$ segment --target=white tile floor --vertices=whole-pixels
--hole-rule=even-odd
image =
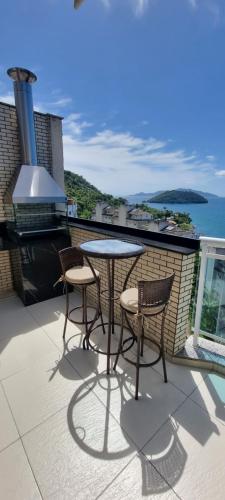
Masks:
[[[66,349],[62,341],[64,296],[25,308],[16,297],[0,301],[0,499],[8,500],[50,499],[54,500],[107,499],[137,500],[142,498],[202,500],[223,500],[225,488],[225,381],[221,376],[167,363],[169,383],[164,385],[160,363],[155,368],[141,369],[140,386],[140,398],[138,402],[133,399],[135,374],[135,368],[123,360],[119,361],[117,373],[106,376],[106,358],[91,351],[82,351],[82,328],[68,323]],[[96,332],[95,341],[104,345],[105,339],[100,332]],[[155,354],[146,347],[144,357],[149,360]],[[71,299],[76,305],[79,301],[79,295],[72,294]],[[118,343],[115,335],[112,343]]]

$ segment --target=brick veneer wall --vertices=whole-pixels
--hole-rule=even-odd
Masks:
[[[13,220],[13,215],[12,206],[4,202],[5,193],[10,185],[17,169],[19,169],[22,162],[20,147],[18,127],[15,106],[0,102],[0,221]],[[52,145],[52,123],[56,123],[60,122],[58,135],[55,139],[60,148],[60,135],[61,119],[52,115],[35,112],[34,116],[38,165],[44,166],[51,175],[53,168],[52,164],[54,153]],[[46,204],[44,205],[24,205],[18,208],[17,213],[18,220],[20,223],[21,227],[31,225],[33,227],[37,224],[48,222],[48,216],[41,216],[41,212],[47,213],[52,211],[52,204]],[[0,292],[12,288],[12,281],[9,252],[0,252],[0,270],[1,274],[0,281]],[[29,215],[31,211],[39,214],[39,216],[30,218]],[[60,167],[63,169],[63,162]]]
[[[141,279],[151,279],[164,278],[175,271],[175,278],[165,324],[165,346],[167,353],[171,356],[177,353],[184,345],[187,334],[187,330],[189,323],[189,313],[193,276],[194,269],[195,253],[187,255],[154,247],[147,247],[147,252],[141,257],[130,278],[128,286],[136,286],[137,281]],[[115,261],[115,288],[121,291],[127,274],[134,259],[124,259]],[[77,245],[84,241],[104,238],[104,235],[75,227],[71,227],[71,239],[73,245]],[[104,260],[98,259],[93,259],[93,263],[95,267],[101,273],[101,285],[103,289],[107,288],[106,264]],[[146,326],[147,335],[153,334],[159,340],[160,322],[159,316],[147,321]],[[90,285],[89,290],[89,299],[94,303],[96,298],[95,287]],[[116,320],[120,321],[120,308],[117,302],[115,309]],[[102,300],[103,311],[107,311],[107,304],[103,295]]]
[[[1,251],[0,254],[0,298],[10,295],[12,293],[13,287],[11,268],[11,264],[9,252],[7,251]]]

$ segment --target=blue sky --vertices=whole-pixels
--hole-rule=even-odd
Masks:
[[[64,152],[65,168],[80,174],[103,191],[123,195],[141,191],[150,192],[160,189],[170,189],[182,187],[206,190],[225,196],[225,0],[85,0],[78,11],[73,9],[73,0],[10,0],[1,3],[0,36],[0,99],[13,103],[12,84],[6,74],[6,69],[11,66],[24,66],[36,72],[38,80],[33,89],[35,106],[41,111],[64,115]]]

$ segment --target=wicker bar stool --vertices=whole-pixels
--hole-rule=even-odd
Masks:
[[[101,316],[101,322],[103,323],[102,313],[100,301],[100,273],[94,268],[91,269],[89,265],[84,265],[84,258],[80,250],[75,247],[69,247],[59,251],[59,256],[62,269],[62,275],[61,280],[64,282],[66,291],[66,307],[65,320],[63,332],[63,339],[65,339],[66,329],[68,319],[75,324],[85,324],[86,334],[88,329],[88,324],[93,322],[93,318],[88,322],[87,315],[87,287],[92,284],[96,283],[97,293],[97,305],[95,315],[95,319]],[[82,291],[82,304],[69,310],[69,296],[68,285],[77,285],[81,287]],[[82,309],[82,321],[74,321],[71,317],[72,312],[79,309]]]
[[[138,324],[137,335],[135,335],[132,329],[132,335],[134,335],[137,342],[137,352],[136,363],[123,355],[124,359],[125,359],[136,367],[136,380],[135,399],[138,400],[139,376],[139,369],[142,367],[147,367],[155,365],[162,358],[164,377],[164,381],[167,382],[167,377],[164,348],[164,326],[167,309],[174,278],[174,273],[168,277],[152,281],[138,281],[138,288],[131,288],[123,291],[120,297],[120,301],[122,317],[121,324],[121,330],[118,353],[115,360],[114,369],[115,371],[120,354],[123,349],[124,344],[130,340],[130,338],[123,341],[124,320],[127,319],[128,325],[131,329],[131,326],[127,316],[131,315],[136,316]],[[154,339],[150,339],[152,343],[158,347],[159,354],[156,360],[150,363],[140,363],[140,356],[143,356],[143,351],[144,339],[149,339],[144,334],[144,323],[146,318],[149,318],[157,315],[161,315],[161,334],[160,342],[158,342]]]

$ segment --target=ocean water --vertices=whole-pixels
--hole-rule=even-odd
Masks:
[[[163,204],[157,203],[149,204],[150,207],[162,209],[165,207],[174,211],[181,212],[188,212],[192,219],[192,223],[195,225],[197,233],[201,235],[215,237],[225,238],[225,198],[217,198],[209,200],[207,204]]]

